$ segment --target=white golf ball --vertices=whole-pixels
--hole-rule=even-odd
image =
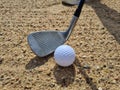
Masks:
[[[55,62],[59,65],[65,67],[72,65],[75,60],[75,52],[73,48],[67,45],[62,45],[60,46],[55,50],[54,55]]]

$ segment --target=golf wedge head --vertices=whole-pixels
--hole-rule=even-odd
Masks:
[[[55,51],[56,48],[64,43],[66,40],[63,33],[65,32],[55,31],[43,31],[41,32],[36,32],[29,34],[27,40],[28,38],[28,43],[31,49],[37,56],[42,57],[46,56],[50,54]]]
[[[80,0],[78,7],[74,13],[73,17],[69,26],[67,30],[65,31],[54,31],[56,30],[52,31],[46,30],[47,31],[35,32],[28,35],[28,43],[30,47],[35,54],[40,57],[43,57],[48,55],[55,51],[56,48],[61,45],[65,43],[65,42],[69,37],[79,17],[81,13],[82,8],[85,1],[86,0]]]

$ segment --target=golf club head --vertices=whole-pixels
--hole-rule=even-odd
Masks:
[[[79,5],[75,12],[74,13],[73,17],[69,26],[67,30],[65,31],[57,31],[53,30],[55,31],[51,31],[47,30],[49,31],[35,32],[28,35],[28,43],[30,47],[35,54],[40,57],[43,57],[48,55],[55,51],[56,48],[61,45],[65,43],[65,42],[69,37],[79,17],[84,3],[86,1],[84,0],[80,0]]]
[[[29,34],[27,40],[28,38],[28,43],[31,49],[37,56],[42,57],[46,56],[55,51],[56,48],[64,43],[66,40],[63,33],[65,32],[59,31],[51,31],[47,30],[49,31],[36,32]]]

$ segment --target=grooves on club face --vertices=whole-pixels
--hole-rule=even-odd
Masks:
[[[59,46],[63,44],[66,40],[64,34],[63,33],[65,32],[60,31],[62,32],[58,31],[44,31],[40,32],[36,32],[32,33],[28,36],[28,42],[32,51],[37,55],[37,56],[42,57],[46,56],[53,52],[54,52],[55,49]]]

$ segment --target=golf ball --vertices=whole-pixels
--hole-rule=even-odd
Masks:
[[[73,48],[67,45],[62,45],[60,46],[55,50],[54,55],[55,62],[59,65],[65,67],[72,65],[75,60],[75,52]]]

